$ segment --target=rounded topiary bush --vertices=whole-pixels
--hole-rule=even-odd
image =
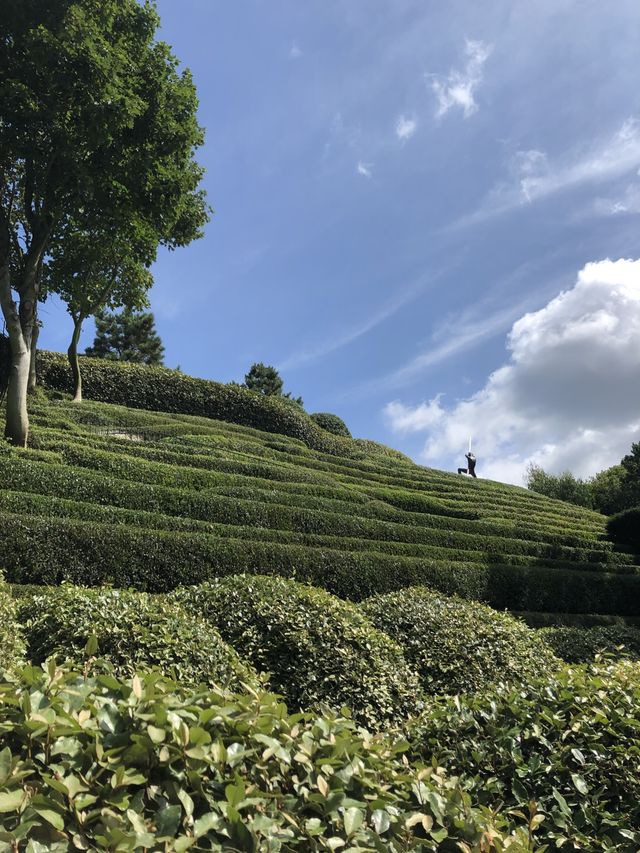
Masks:
[[[310,414],[311,419],[313,420],[324,430],[334,434],[350,438],[351,434],[345,422],[336,414],[319,412]]]
[[[592,661],[598,653],[605,653],[610,655],[628,657],[640,661],[640,629],[635,627],[620,625],[615,626],[598,626],[589,628],[571,627],[552,627],[540,629],[539,633],[558,656],[568,663],[579,663]]]
[[[614,542],[636,548],[640,548],[640,506],[636,506],[625,510],[614,515],[608,518],[607,523],[607,532],[609,536]]]
[[[184,684],[191,685],[202,683],[238,687],[242,681],[253,682],[255,674],[241,663],[235,651],[229,647],[209,623],[184,612],[180,606],[164,597],[116,589],[89,589],[65,585],[22,597],[18,601],[18,617],[25,634],[29,659],[37,664],[50,657],[80,662],[90,655],[108,662],[118,675],[131,676],[137,669],[154,668]]]
[[[170,596],[195,615],[201,615],[212,623],[232,646],[258,670],[271,673],[271,687],[283,695],[292,709],[304,709],[324,705],[337,709],[347,705],[359,721],[372,727],[403,719],[417,709],[418,678],[408,665],[398,645],[374,627],[355,605],[341,600],[322,590],[277,577],[237,575],[178,590]]]
[[[541,818],[535,829],[534,849],[628,853],[637,853],[640,828],[640,774],[638,770],[640,739],[638,712],[640,705],[640,663],[628,661],[608,661],[572,667],[564,665],[551,674],[536,675],[532,673],[517,684],[499,684],[475,696],[439,697],[428,701],[424,713],[410,725],[409,738],[414,751],[413,758],[446,767],[475,803],[490,808],[500,807],[508,815],[528,814],[532,802]]]
[[[360,605],[366,616],[381,630],[397,641],[403,650],[406,658],[418,673],[424,690],[429,694],[474,692],[500,681],[518,679],[531,673],[550,670],[559,663],[540,636],[515,618],[480,604],[438,594],[424,587],[410,587],[396,592],[372,597]]]
[[[4,580],[4,576],[0,572],[0,672],[11,672],[20,664],[24,662],[25,647],[22,633],[16,615],[16,603],[12,595],[10,587]]]

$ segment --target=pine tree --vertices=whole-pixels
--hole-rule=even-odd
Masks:
[[[103,312],[96,317],[96,336],[92,347],[87,348],[85,352],[87,356],[159,366],[163,365],[164,347],[155,327],[154,315],[150,312],[138,312],[126,309],[118,314]]]

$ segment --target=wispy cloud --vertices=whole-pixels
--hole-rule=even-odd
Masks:
[[[302,50],[295,41],[290,48],[289,55],[290,59],[295,60],[301,58],[303,54]]]
[[[366,163],[362,161],[358,161],[356,168],[357,174],[358,174],[367,178],[371,178],[373,173],[372,171],[373,163]]]
[[[421,277],[406,287],[399,293],[387,301],[376,311],[362,321],[326,340],[308,348],[293,354],[278,364],[278,370],[289,370],[318,360],[348,345],[383,323],[416,298],[431,284],[438,280],[442,273],[436,272]]]
[[[463,69],[452,69],[446,77],[430,74],[426,75],[437,98],[436,117],[440,118],[457,106],[461,109],[466,119],[479,109],[475,99],[476,91],[482,81],[483,75],[483,68],[492,51],[492,46],[479,41],[467,39],[465,43],[465,52],[467,59]]]
[[[517,152],[510,160],[509,169],[512,175],[512,179],[495,187],[476,211],[458,220],[453,227],[464,227],[543,200],[558,193],[586,185],[600,183],[618,178],[632,171],[636,171],[640,165],[640,121],[630,117],[615,132],[599,142],[588,151],[574,151],[552,162],[544,151],[533,150]],[[606,205],[600,207],[600,213],[621,212],[620,209],[611,211]]]
[[[403,142],[411,138],[417,130],[417,121],[415,117],[408,117],[402,114],[397,120],[395,130],[397,138]]]

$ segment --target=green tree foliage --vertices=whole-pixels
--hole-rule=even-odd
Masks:
[[[596,474],[589,482],[593,503],[593,508],[606,515],[611,515],[620,511],[626,507],[625,484],[625,468],[621,465],[615,465]]]
[[[159,242],[171,247],[182,245],[198,234],[209,212],[198,186],[203,172],[192,156],[204,138],[196,119],[197,99],[189,72],[178,72],[178,63],[166,44],[153,40],[159,21],[151,4],[127,0],[60,0],[54,3],[31,0],[15,3],[3,1],[1,6],[0,69],[0,302],[11,342],[12,365],[7,396],[6,437],[15,444],[26,447],[28,436],[27,390],[44,263],[64,220],[79,221],[88,211],[98,214],[106,232],[129,233],[134,241],[148,247]]]
[[[625,472],[623,487],[625,506],[624,508],[629,508],[640,505],[640,442],[632,444],[631,452],[621,459],[621,465]]]
[[[615,542],[621,545],[640,550],[640,505],[624,510],[610,517],[607,522],[607,532],[610,538]]]
[[[302,408],[303,406],[303,401],[301,397],[293,398],[290,392],[284,392],[284,383],[279,373],[275,367],[261,363],[253,364],[248,372],[245,376],[243,385],[250,390],[265,396],[272,396],[281,397],[289,400]]]
[[[577,478],[571,472],[566,471],[559,475],[548,474],[539,466],[532,464],[527,469],[526,485],[530,490],[546,496],[571,503],[579,506],[588,507],[593,507],[593,500],[589,483]]]
[[[137,312],[127,308],[118,314],[102,312],[96,316],[96,334],[93,345],[85,350],[87,356],[117,361],[124,361],[155,366],[162,366],[164,354],[164,347],[160,338],[156,331],[154,318],[151,312]]]

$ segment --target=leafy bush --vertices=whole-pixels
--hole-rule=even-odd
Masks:
[[[0,572],[0,673],[13,671],[19,664],[24,662],[25,650],[23,636],[16,615],[16,605],[10,588],[4,580],[4,576]]]
[[[443,763],[451,773],[458,774],[461,786],[483,805],[527,812],[533,800],[541,816],[536,839],[562,851],[607,851],[619,853],[636,853],[640,842],[640,773],[637,766],[640,753],[640,665],[628,661],[599,663],[575,668],[564,667],[552,675],[534,676],[513,687],[501,684],[478,695],[432,701],[409,734],[416,756]]]
[[[345,422],[338,416],[334,414],[318,412],[310,415],[311,419],[323,429],[333,434],[351,438],[351,434]]]
[[[614,542],[640,549],[640,506],[636,506],[611,516],[607,521],[607,532],[609,536]]]
[[[376,596],[362,603],[361,608],[375,626],[393,638],[401,646],[406,658],[419,674],[423,689],[430,694],[476,692],[501,680],[519,681],[532,671],[550,671],[559,664],[537,633],[507,614],[497,612],[485,606],[439,595],[423,587],[412,587],[398,592]]]
[[[233,576],[227,579],[179,590],[171,596],[186,609],[210,621],[243,658],[248,659],[257,670],[271,672],[271,687],[283,695],[291,708],[307,708],[325,705],[338,709],[345,705],[349,706],[358,720],[371,727],[402,719],[415,710],[418,685],[415,674],[408,666],[399,647],[385,635],[375,629],[354,605],[340,600],[323,591],[281,578]]]
[[[235,696],[213,690],[190,696],[154,675],[142,675],[127,683],[106,677],[82,678],[64,668],[24,669],[19,685],[0,684],[0,806],[3,815],[0,839],[6,849],[62,853],[73,850],[271,851],[317,853],[338,849],[390,853],[467,850],[521,853],[531,850],[525,825],[509,838],[499,828],[507,819],[474,808],[469,797],[440,769],[410,765],[405,757],[406,743],[370,737],[349,720],[328,716],[319,718],[291,716],[275,696],[261,692]]]
[[[598,626],[590,628],[566,627],[543,628],[539,631],[545,641],[561,659],[570,663],[579,663],[592,661],[598,653],[604,652],[613,655],[619,655],[619,647],[623,646],[621,654],[636,659],[640,659],[640,628],[628,626]]]
[[[268,432],[279,433],[300,439],[309,446],[340,455],[354,453],[349,444],[319,428],[300,407],[273,396],[258,395],[237,385],[233,386],[187,376],[180,372],[164,368],[81,357],[80,361],[83,379],[83,394],[90,399],[156,411],[173,412],[204,416],[259,428]],[[67,392],[72,391],[72,379],[67,361],[61,354],[38,351],[38,377],[46,388]]]
[[[177,604],[150,595],[122,590],[94,590],[65,585],[18,599],[18,617],[26,635],[29,659],[37,665],[51,656],[79,663],[86,659],[88,643],[90,652],[107,661],[118,675],[129,676],[141,668],[155,668],[184,684],[218,684],[237,687],[242,679],[250,682],[253,677],[248,669],[242,666],[236,654],[207,622],[184,612]]]

